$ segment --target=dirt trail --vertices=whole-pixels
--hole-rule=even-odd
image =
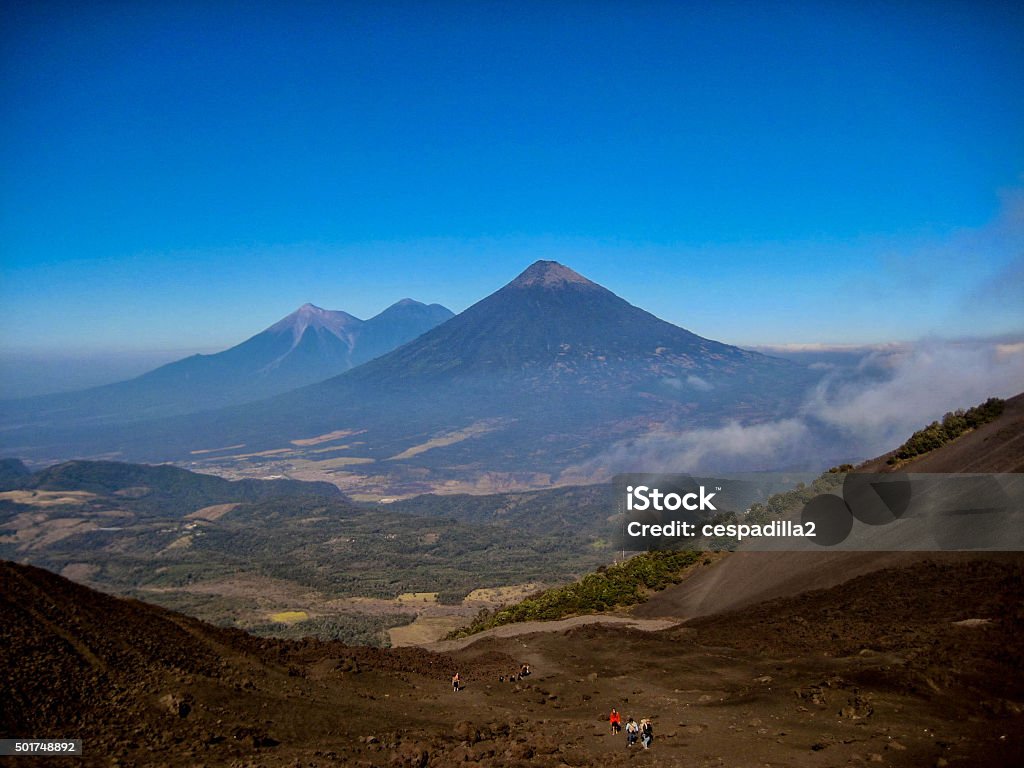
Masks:
[[[585,625],[600,624],[651,632],[666,629],[679,623],[679,619],[639,619],[628,616],[610,615],[586,615],[551,621],[533,621],[501,626],[478,633],[468,637],[455,640],[445,640],[422,645],[426,649],[438,652],[450,652],[460,650],[480,640],[487,638],[506,638],[542,632],[560,632]]]

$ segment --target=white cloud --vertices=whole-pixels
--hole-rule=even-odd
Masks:
[[[767,469],[778,467],[781,455],[794,457],[800,453],[804,442],[809,437],[807,428],[802,420],[794,418],[785,420],[744,426],[737,421],[730,421],[720,427],[691,429],[681,431],[661,430],[618,443],[593,460],[567,471],[567,475],[608,478],[620,472],[689,472],[710,470]]]
[[[566,477],[608,478],[620,472],[717,472],[780,469],[798,466],[820,466],[837,461],[874,457],[897,447],[916,430],[941,417],[947,411],[973,406],[992,396],[1009,397],[1024,391],[1024,342],[1002,341],[928,341],[896,348],[877,349],[866,354],[855,367],[836,370],[826,376],[792,417],[770,422],[744,424],[732,419],[717,427],[672,430],[665,428],[615,444],[595,458],[566,472]]]
[[[1009,397],[1024,390],[1024,344],[1005,344],[926,341],[913,346],[903,354],[887,360],[888,374],[883,380],[847,381],[827,377],[815,390],[801,410],[801,415],[839,429],[872,455],[882,453],[899,445],[915,430],[942,416],[945,412],[974,405],[992,396]],[[878,362],[869,354],[862,363],[862,369]]]

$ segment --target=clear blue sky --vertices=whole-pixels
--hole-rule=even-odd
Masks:
[[[703,335],[735,343],[854,342],[1005,333],[1024,329],[1024,14],[1017,3],[885,3],[425,2],[394,3],[34,2],[3,5],[0,95],[0,350],[208,349],[237,343],[307,301],[368,317],[404,295],[462,310],[539,258],[556,258],[655,313]]]

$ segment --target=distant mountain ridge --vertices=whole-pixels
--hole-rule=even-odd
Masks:
[[[155,503],[177,505],[182,515],[204,505],[256,501],[274,498],[316,498],[340,500],[345,498],[337,486],[325,482],[313,482],[290,479],[255,479],[229,480],[220,477],[192,472],[172,465],[150,465],[103,461],[70,461],[31,472],[17,459],[0,460],[7,472],[0,474],[0,491],[71,491],[106,496],[125,496],[134,499],[143,499],[150,505]]]
[[[303,457],[317,467],[320,460],[394,476],[427,470],[445,475],[471,476],[482,472],[554,474],[595,456],[613,444],[665,426],[681,429],[724,422],[772,419],[791,413],[818,375],[796,364],[708,339],[657,318],[555,261],[538,261],[501,289],[409,343],[338,376],[259,402],[188,417],[135,424],[131,430],[59,431],[45,437],[46,457],[71,444],[83,456],[109,455],[142,461],[199,460],[215,448],[218,462],[235,454]],[[9,453],[36,458],[41,450],[7,440],[4,448]],[[359,434],[357,442],[329,436]]]
[[[221,352],[209,355],[197,354],[161,367],[130,380],[90,389],[2,403],[0,409],[7,427],[87,426],[115,422],[131,422],[168,415],[183,414],[254,401],[335,376],[411,340],[454,315],[440,304],[428,305],[405,298],[367,321],[342,311],[328,310],[307,304],[246,341]]]

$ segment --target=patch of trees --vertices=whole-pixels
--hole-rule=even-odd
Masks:
[[[248,632],[257,636],[285,639],[300,639],[308,637],[315,637],[324,641],[338,640],[348,645],[382,647],[390,647],[387,630],[393,627],[409,624],[415,619],[415,614],[395,613],[374,615],[361,613],[348,613],[331,616],[312,618],[292,623],[269,622],[248,628]]]
[[[1005,401],[998,398],[990,398],[983,403],[967,410],[959,409],[945,414],[941,421],[935,421],[926,427],[917,431],[889,457],[888,464],[893,465],[937,449],[968,431],[990,422],[999,417],[1004,411]]]
[[[470,625],[449,634],[449,639],[468,636],[493,627],[527,621],[554,620],[576,615],[607,611],[616,608],[643,602],[649,593],[681,581],[683,572],[704,556],[700,553],[685,549],[682,551],[658,551],[641,554],[619,564],[600,569],[568,585],[549,589],[493,612],[483,609]]]

